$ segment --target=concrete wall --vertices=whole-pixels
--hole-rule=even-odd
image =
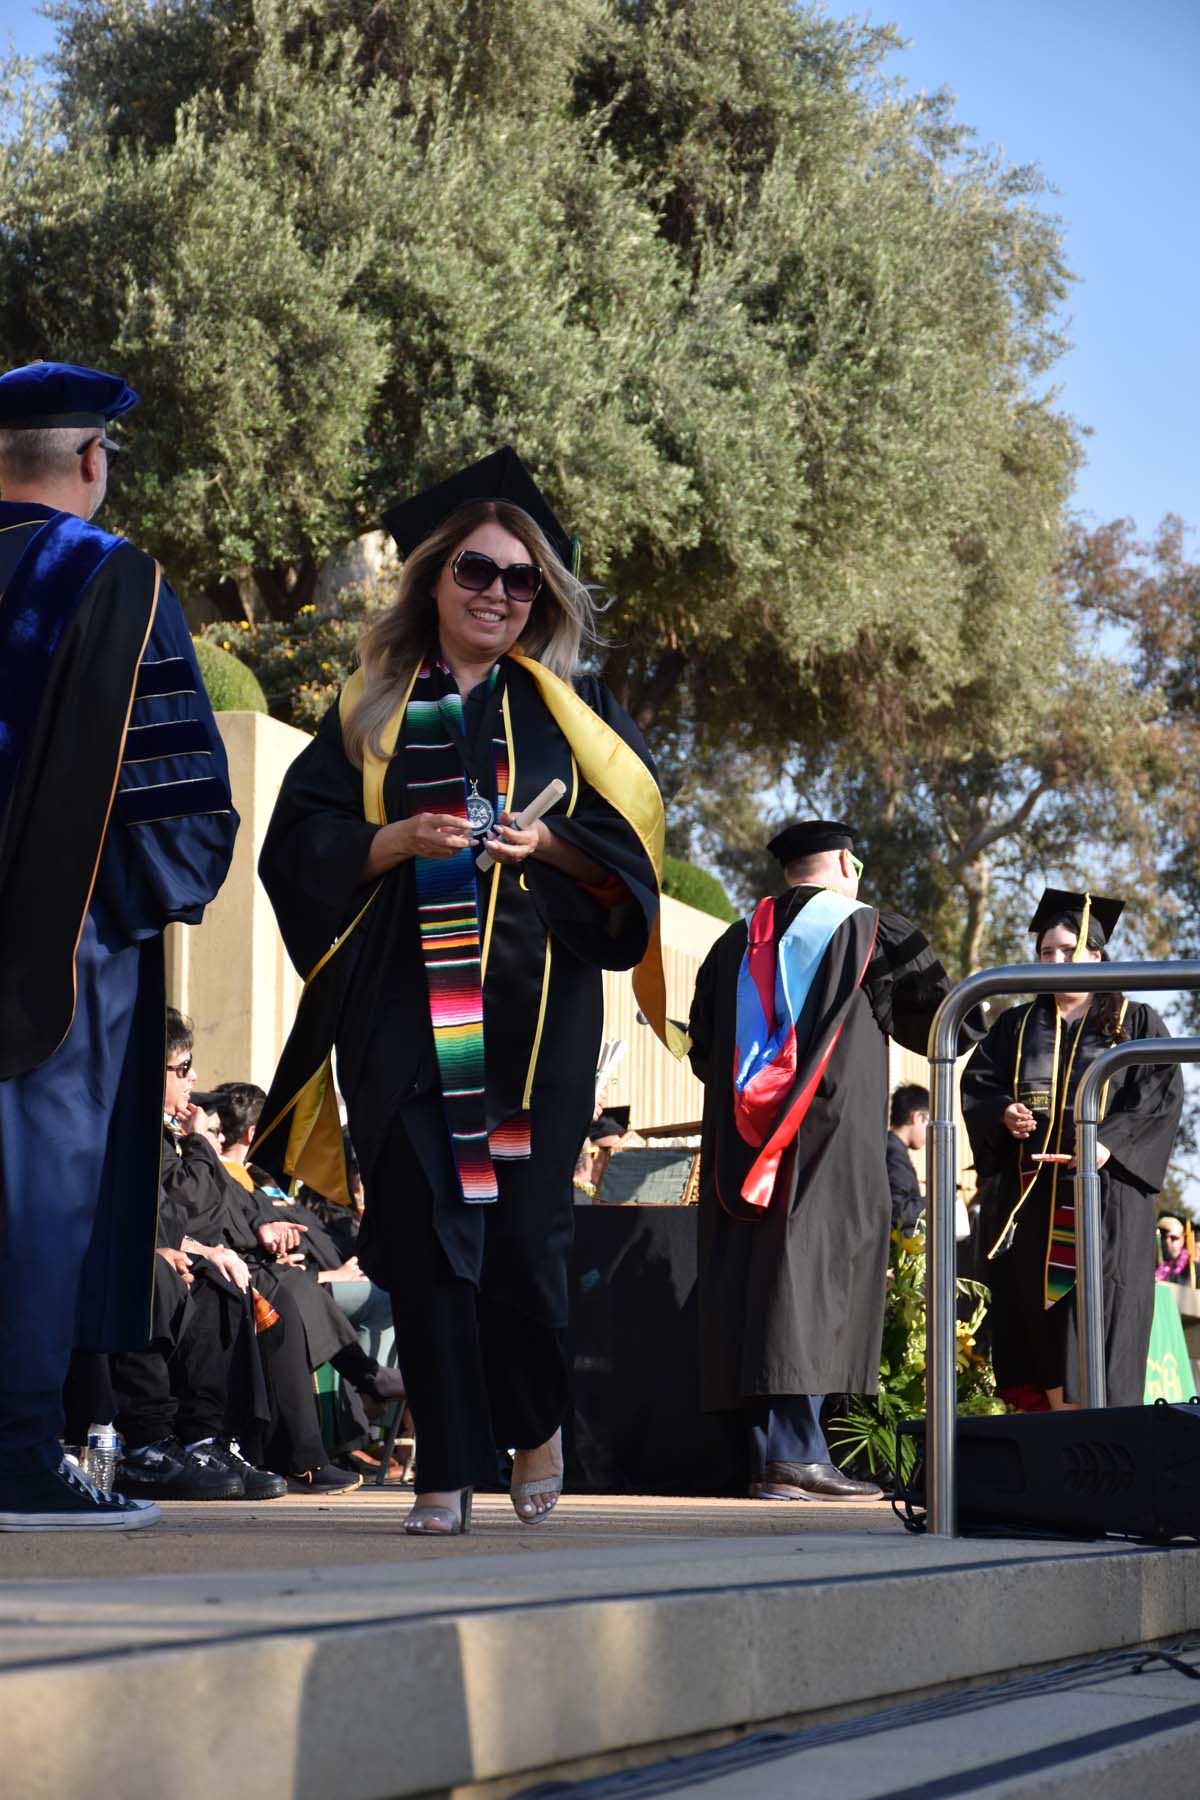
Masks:
[[[307,735],[259,713],[227,712],[216,715],[229,758],[234,803],[242,819],[232,866],[223,888],[199,927],[170,926],[166,941],[168,1000],[196,1022],[197,1066],[201,1087],[223,1080],[250,1079],[267,1088],[293,1018],[301,987],[284,950],[267,897],[256,877],[258,855],[284,772],[308,741]]]
[[[685,1061],[677,1062],[663,1047],[648,1026],[637,1022],[637,1008],[629,975],[605,973],[605,1037],[621,1039],[628,1048],[606,1093],[609,1103],[632,1106],[632,1123],[637,1127],[689,1123],[701,1120],[704,1090]],[[720,920],[665,896],[661,918],[668,1016],[686,1025],[697,971],[709,948],[726,928]]]

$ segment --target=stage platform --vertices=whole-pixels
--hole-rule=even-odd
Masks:
[[[587,1800],[605,1770],[700,1752],[751,1759],[746,1767],[676,1764],[679,1781],[647,1791],[700,1792],[708,1799],[836,1792],[841,1800],[924,1795],[1108,1795],[1102,1771],[1120,1766],[1126,1796],[1142,1786],[1157,1800],[1195,1794],[1200,1781],[1200,1686],[1178,1667],[1092,1661],[1140,1645],[1200,1641],[1200,1549],[1009,1540],[935,1540],[907,1535],[886,1507],[567,1496],[548,1525],[523,1528],[502,1496],[483,1496],[467,1540],[411,1540],[399,1533],[408,1495],[367,1489],[341,1500],[171,1506],[162,1526],[131,1534],[0,1534],[0,1705],[4,1722],[1,1791],[17,1800],[70,1793],[80,1800],[242,1799],[267,1794],[310,1800],[392,1800],[424,1794],[493,1799],[574,1780]],[[1021,1672],[1057,1670],[1051,1686],[1003,1687]],[[805,1733],[773,1740],[763,1755],[746,1734]],[[1086,1661],[1078,1680],[1062,1667]]]

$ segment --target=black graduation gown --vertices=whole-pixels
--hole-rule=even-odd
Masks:
[[[524,1052],[538,1008],[548,939],[550,974],[530,1100],[533,1154],[528,1163],[498,1164],[502,1196],[494,1206],[466,1205],[459,1195],[441,1098],[411,861],[386,874],[364,918],[306,994],[262,1117],[273,1122],[332,1041],[366,1198],[358,1260],[372,1278],[392,1288],[399,1249],[390,1229],[394,1209],[403,1206],[407,1171],[386,1154],[399,1113],[408,1150],[417,1157],[434,1196],[434,1228],[454,1274],[480,1282],[489,1215],[504,1207],[505,1177],[522,1188],[523,1220],[514,1256],[546,1250],[535,1278],[534,1309],[548,1325],[566,1323],[565,1251],[570,1242],[573,1167],[594,1107],[594,1078],[603,1025],[602,969],[633,969],[645,952],[658,904],[654,869],[631,825],[579,777],[569,743],[546,709],[529,674],[505,660],[516,765],[510,809],[518,811],[557,776],[568,792],[547,817],[548,826],[626,884],[630,900],[608,909],[560,871],[533,860],[480,877],[481,911],[493,878],[528,899],[517,950],[494,942],[484,987],[484,1025],[489,1128],[520,1107]],[[336,705],[286,775],[260,858],[260,870],[292,960],[306,974],[361,910],[372,891],[359,880],[376,828],[363,819],[362,773],[347,760]],[[639,733],[603,686],[590,678],[575,683],[579,696],[653,768]],[[383,782],[387,818],[406,817],[403,738]],[[255,1160],[281,1176],[283,1130],[256,1139]]]
[[[177,1236],[187,1235],[206,1245],[225,1244],[237,1251],[252,1268],[255,1287],[274,1302],[283,1287],[302,1324],[309,1368],[316,1369],[347,1346],[358,1343],[355,1331],[326,1290],[303,1269],[275,1264],[258,1240],[257,1227],[284,1216],[259,1189],[249,1192],[225,1171],[213,1147],[197,1134],[181,1138],[176,1155],[174,1147],[164,1147],[162,1171],[163,1208]]]
[[[867,909],[855,917],[855,934],[837,933],[827,950],[817,982],[844,1010],[842,1031],[789,1154],[784,1154],[770,1205],[758,1219],[731,1216],[718,1196],[718,1171],[725,1170],[721,1191],[727,1202],[754,1153],[740,1140],[732,1114],[737,980],[748,937],[746,921],[736,922],[712,948],[699,973],[691,1016],[692,1066],[705,1085],[699,1215],[702,1394],[708,1411],[741,1407],[769,1395],[876,1391],[890,1235],[891,1200],[886,1164],[888,1035],[920,1054],[925,1051],[932,1018],[951,984],[920,930],[898,914],[881,911],[861,986],[863,931],[876,915]],[[819,889],[792,888],[776,901],[775,939]],[[968,1042],[981,1034],[968,1026]]]
[[[998,1387],[1063,1388],[1066,1400],[1081,1401],[1075,1290],[1047,1309],[1045,1302],[1046,1264],[1056,1183],[1053,1164],[1042,1170],[1019,1213],[1011,1249],[986,1260],[1021,1195],[1020,1146],[1003,1125],[1002,1116],[1035,1064],[1043,1076],[1052,1052],[1054,1001],[1046,996],[1002,1013],[972,1056],[961,1085],[963,1110],[978,1175],[989,1182],[986,1209],[980,1220],[980,1277],[992,1290],[991,1320],[993,1364]],[[1110,1088],[1098,1138],[1111,1154],[1100,1173],[1107,1393],[1110,1405],[1141,1405],[1154,1304],[1154,1197],[1164,1182],[1181,1114],[1183,1089],[1179,1065],[1126,1069]],[[1072,1029],[1062,1032],[1059,1079],[1063,1153],[1074,1153],[1073,1100],[1082,1073],[1109,1044],[1094,1021],[1093,1007],[1080,1038],[1068,1084],[1063,1087]],[[1123,1036],[1130,1039],[1171,1035],[1153,1007],[1131,1001],[1124,1017]],[[1022,1076],[1016,1070],[1018,1037],[1027,1016]],[[1058,1164],[1057,1190],[1071,1180],[1071,1172]]]

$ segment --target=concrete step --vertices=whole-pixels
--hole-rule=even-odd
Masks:
[[[0,1703],[5,1723],[2,1788],[23,1800],[62,1795],[109,1800],[117,1768],[123,1800],[161,1800],[165,1770],[176,1800],[243,1800],[264,1790],[305,1800],[398,1800],[483,1783],[535,1784],[541,1771],[661,1746],[888,1705],[939,1689],[1200,1631],[1200,1548],[914,1538],[864,1519],[862,1529],[813,1529],[834,1518],[806,1509],[805,1531],[780,1529],[796,1512],[741,1502],[719,1510],[627,1499],[614,1511],[564,1500],[551,1526],[523,1532],[502,1501],[483,1500],[478,1533],[464,1543],[354,1535],[370,1508],[305,1512],[308,1563],[267,1570],[245,1567],[255,1543],[264,1562],[289,1513],[238,1514],[234,1507],[194,1507],[176,1545],[224,1550],[244,1566],[188,1575],[132,1575],[152,1531],[90,1550],[96,1572],[112,1557],[114,1579],[19,1580],[14,1549],[0,1588]],[[323,1561],[323,1545],[360,1543],[377,1561]]]
[[[580,1782],[549,1780],[517,1790],[521,1800],[634,1800],[703,1794],[705,1800],[802,1800],[806,1796],[836,1795],[841,1800],[1128,1800],[1140,1793],[1157,1800],[1194,1800],[1200,1786],[1200,1641],[1166,1659],[1140,1652],[1106,1658],[799,1731],[756,1734],[707,1752],[664,1759]]]

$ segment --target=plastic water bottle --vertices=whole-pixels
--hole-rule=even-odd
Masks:
[[[118,1449],[117,1432],[113,1423],[96,1423],[89,1424],[87,1435],[87,1445],[82,1461],[83,1473],[100,1489],[107,1492],[112,1490],[116,1466]]]

